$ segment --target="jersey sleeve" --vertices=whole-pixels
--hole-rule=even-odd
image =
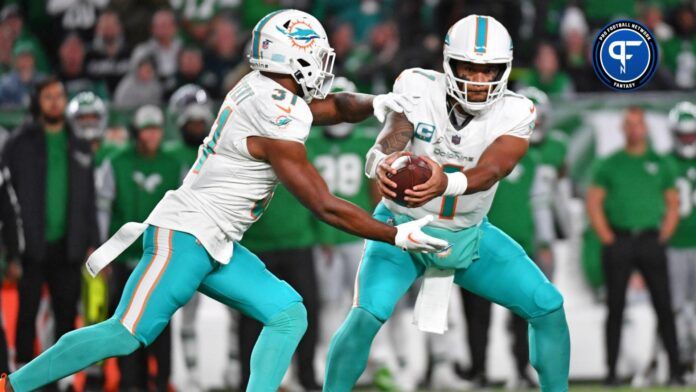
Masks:
[[[419,68],[411,68],[403,71],[397,78],[394,83],[393,88],[394,93],[418,96],[423,96],[434,89],[433,85],[436,81],[437,75],[436,71],[427,70]],[[425,111],[425,105],[415,105],[413,109],[405,114],[409,121],[415,124],[415,119],[422,116],[422,111]]]
[[[261,93],[256,95],[253,100],[237,109],[242,111],[252,129],[248,130],[252,134],[270,138],[304,143],[309,135],[312,119],[311,111],[305,101],[298,97],[290,94],[275,94],[271,92],[265,94]]]
[[[509,135],[525,139],[529,139],[534,129],[536,118],[536,109],[532,101],[519,95],[504,98],[508,99],[509,105],[505,105],[505,111],[503,114],[503,125],[500,130],[501,134],[497,136]]]

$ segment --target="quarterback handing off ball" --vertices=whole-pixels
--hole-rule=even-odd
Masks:
[[[397,195],[392,199],[397,203],[404,206],[408,204],[404,199],[406,195],[405,192],[407,189],[411,189],[415,186],[426,182],[431,177],[432,173],[430,166],[425,160],[415,156],[403,156],[398,158],[392,163],[391,167],[397,170],[395,174],[387,173],[387,177],[396,183],[397,187],[393,190]]]

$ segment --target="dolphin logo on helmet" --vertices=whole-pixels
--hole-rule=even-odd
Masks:
[[[291,75],[301,89],[303,99],[309,103],[313,98],[324,99],[330,91],[334,76],[332,72],[335,56],[334,51],[329,44],[327,34],[319,21],[310,14],[297,10],[282,10],[268,14],[257,23],[252,32],[251,52],[248,57],[250,67],[255,70],[281,74]]]
[[[276,26],[276,29],[290,38],[297,43],[297,42],[301,42],[300,47],[305,47],[309,46],[313,44],[315,39],[322,38],[310,27],[305,28],[299,27],[293,29],[294,25],[301,24],[305,24],[302,22],[295,23],[297,24],[291,25],[289,29],[283,28]]]

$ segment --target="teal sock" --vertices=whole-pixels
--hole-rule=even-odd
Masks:
[[[307,327],[307,315],[305,307],[301,302],[297,302],[271,319],[264,327],[256,343],[252,352],[250,366],[250,376],[247,391],[254,392],[277,391],[284,375],[290,364],[293,354]]]
[[[568,391],[569,364],[570,360],[570,343],[569,332],[563,307],[549,314],[529,320],[529,336],[530,362],[538,373],[542,392],[564,392]]]
[[[372,342],[383,323],[369,312],[359,307],[354,307],[342,325],[332,338],[328,354],[324,387],[324,391],[335,392],[352,391],[353,387],[365,369],[367,362]]]
[[[140,343],[118,320],[110,319],[103,322],[67,333],[58,340],[56,344],[20,369],[9,376],[10,382],[15,392],[32,391],[86,368],[96,362],[110,357],[128,355],[140,347]]]

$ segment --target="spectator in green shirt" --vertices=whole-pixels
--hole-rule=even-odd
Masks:
[[[678,194],[675,188],[675,173],[667,160],[650,149],[647,139],[647,129],[643,109],[631,106],[624,115],[623,126],[626,142],[625,148],[597,162],[593,169],[592,183],[587,194],[587,209],[592,226],[603,244],[602,261],[607,289],[608,316],[606,321],[607,385],[618,385],[616,370],[628,281],[634,269],[638,270],[647,284],[657,316],[660,335],[669,358],[671,384],[682,383],[668,273],[665,246],[674,233],[678,222]]]
[[[543,42],[537,46],[536,53],[534,60],[534,68],[522,75],[519,82],[522,86],[535,87],[552,97],[567,97],[574,92],[574,87],[571,79],[564,71],[560,70],[559,63],[559,58],[557,50],[551,43]]]

